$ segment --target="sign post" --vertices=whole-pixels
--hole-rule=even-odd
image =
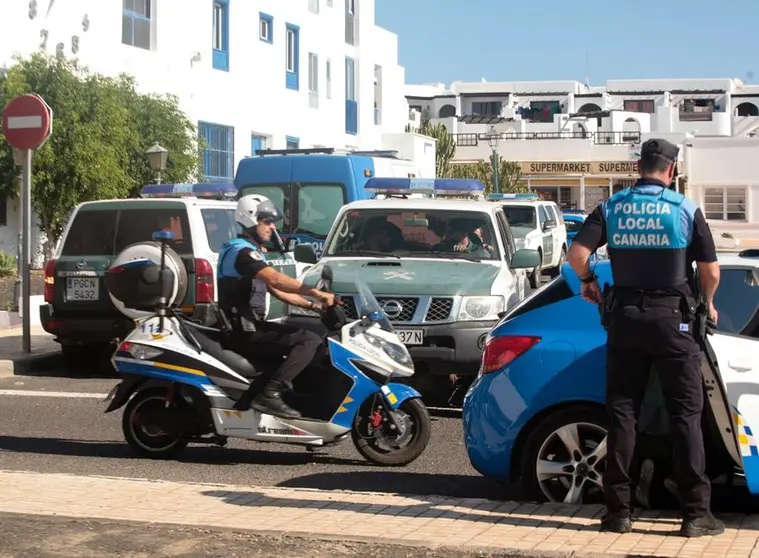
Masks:
[[[39,95],[29,94],[16,97],[7,104],[2,113],[2,131],[9,145],[13,148],[14,162],[22,167],[21,210],[22,232],[21,268],[22,292],[22,303],[21,307],[23,335],[23,350],[27,353],[31,352],[30,294],[31,236],[31,181],[33,152],[44,144],[52,132],[52,110]]]

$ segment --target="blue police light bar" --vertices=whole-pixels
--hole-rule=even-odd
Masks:
[[[232,183],[207,183],[203,184],[157,184],[147,185],[141,190],[141,198],[169,198],[192,197],[218,199],[234,199],[238,192],[237,188]]]
[[[451,195],[473,195],[480,194],[485,190],[485,186],[479,181],[474,179],[435,179],[413,178],[370,178],[365,185],[365,189],[374,193],[387,194],[414,194]]]
[[[495,193],[487,195],[487,201],[519,200],[523,200],[528,201],[530,200],[535,201],[539,199],[538,194],[530,193]]]

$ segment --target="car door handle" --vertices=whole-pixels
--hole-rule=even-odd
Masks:
[[[749,371],[753,369],[753,365],[752,364],[742,360],[730,360],[728,363],[729,367],[737,371],[741,372],[745,372]]]

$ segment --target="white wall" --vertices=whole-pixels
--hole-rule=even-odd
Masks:
[[[374,0],[360,0],[357,4],[358,46],[345,42],[345,0],[333,0],[332,7],[320,0],[320,14],[309,12],[307,0],[230,0],[229,72],[212,68],[212,0],[153,0],[154,42],[152,51],[122,44],[122,2],[118,0],[57,0],[47,14],[48,2],[38,1],[36,18],[29,19],[29,1],[2,2],[3,30],[0,34],[0,65],[10,65],[14,54],[26,56],[38,50],[42,30],[48,33],[47,50],[54,53],[60,41],[67,56],[72,57],[72,36],[79,37],[78,59],[92,70],[112,76],[124,71],[135,76],[140,91],[175,94],[191,120],[234,126],[235,164],[251,153],[251,134],[268,137],[268,147],[286,148],[286,136],[299,137],[300,147],[331,146],[339,148],[382,149],[382,134],[403,133],[409,115],[403,93],[405,71],[398,63],[397,36],[374,25]],[[345,56],[357,59],[358,136],[345,133]],[[299,91],[286,89],[286,22],[300,27]],[[309,107],[308,76],[308,52],[319,56],[319,85],[318,108]],[[382,66],[381,126],[374,124],[374,65]],[[259,39],[259,11],[274,17],[272,44]],[[12,215],[8,227],[0,227],[0,249],[17,241]],[[326,59],[331,59],[331,99],[326,96]],[[90,25],[86,32],[81,24],[85,15]],[[201,61],[191,61],[197,52]]]

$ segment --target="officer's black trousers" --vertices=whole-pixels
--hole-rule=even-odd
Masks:
[[[323,341],[321,337],[315,333],[284,324],[264,321],[256,321],[256,332],[240,331],[234,331],[228,343],[228,347],[243,356],[255,362],[268,359],[277,360],[283,357],[287,357],[270,377],[271,381],[275,381],[279,383],[292,382],[313,360]]]
[[[701,425],[704,403],[700,348],[693,338],[692,323],[684,323],[679,309],[671,307],[651,307],[623,306],[614,313],[608,330],[606,403],[609,421],[607,469],[604,478],[605,497],[608,512],[625,516],[630,515],[631,483],[629,471],[635,447],[637,419],[647,386],[652,365],[656,365],[670,420],[670,436],[672,445],[674,479],[679,488],[683,518],[691,519],[703,516],[710,507],[711,485],[705,474],[705,454]]]

